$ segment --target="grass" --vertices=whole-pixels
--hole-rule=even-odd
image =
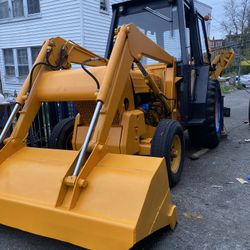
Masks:
[[[221,85],[221,88],[222,94],[227,94],[232,92],[238,89],[242,89],[244,87],[240,84],[233,84],[235,85],[231,85],[225,86],[226,85]]]

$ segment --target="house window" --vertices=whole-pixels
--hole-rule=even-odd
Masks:
[[[23,49],[17,49],[17,56],[18,68],[19,76],[26,76],[29,72],[28,58],[27,49],[25,48],[21,48]]]
[[[40,4],[39,0],[27,0],[28,12],[28,14],[31,14],[40,13]]]
[[[23,17],[24,15],[24,11],[23,0],[12,0],[12,7],[13,17]]]
[[[108,12],[108,0],[100,0],[100,11],[104,12]]]
[[[0,0],[0,20],[8,18],[18,18],[27,17],[30,15],[36,14],[40,13],[40,0]]]
[[[33,65],[41,49],[41,47],[32,47],[31,50],[32,59],[32,63]]]
[[[41,46],[36,46],[27,48],[7,49],[3,49],[3,53],[5,66],[5,75],[11,77],[26,77],[31,69],[41,49]]]
[[[9,13],[8,0],[0,0],[0,19],[8,18],[9,17]]]
[[[7,76],[15,76],[15,66],[14,61],[13,50],[11,49],[4,49],[4,57],[5,67],[5,71]]]

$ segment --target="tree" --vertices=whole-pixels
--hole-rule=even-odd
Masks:
[[[233,0],[225,0],[224,5],[224,13],[225,19],[221,24],[224,29],[227,33],[227,34],[234,35],[239,35],[244,33],[245,29],[247,29],[250,21],[250,13],[249,15],[250,9],[250,0],[241,0],[240,2]]]
[[[240,68],[241,58],[249,58],[250,30],[250,0],[241,0],[237,1],[233,0],[224,0],[224,20],[221,24],[227,34],[227,39],[230,44],[234,44],[235,49],[236,49],[238,69],[238,74],[240,77],[241,66]]]

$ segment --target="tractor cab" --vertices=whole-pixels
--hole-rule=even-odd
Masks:
[[[106,57],[109,58],[113,47],[115,34],[117,28],[125,24],[131,23],[137,26],[141,32],[156,43],[163,49],[176,59],[177,67],[177,76],[183,78],[178,87],[178,101],[180,104],[179,108],[181,113],[181,122],[185,127],[194,126],[199,126],[205,122],[206,113],[205,109],[207,92],[208,78],[211,67],[211,56],[209,52],[205,21],[202,15],[197,12],[194,6],[193,0],[188,1],[178,0],[147,0],[147,1],[134,0],[113,5],[113,15],[106,53]],[[144,56],[140,62],[144,65],[158,64],[158,62]]]
[[[208,46],[204,19],[195,9],[192,1],[184,1],[180,0],[174,1],[161,0],[155,1],[150,0],[146,1],[129,1],[113,5],[113,16],[108,44],[106,56],[109,57],[113,46],[113,38],[115,35],[115,29],[125,24],[131,23],[135,25],[148,37],[170,54],[176,58],[177,62],[180,62],[184,64],[195,64],[210,63],[210,55],[208,50]]]

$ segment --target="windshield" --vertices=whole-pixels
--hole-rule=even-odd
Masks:
[[[172,5],[161,7],[157,7],[148,5],[140,8],[140,9],[136,8],[135,10],[128,10],[128,14],[119,16],[119,21],[118,25],[120,26],[124,24],[132,23],[138,27],[144,34],[160,46],[171,55],[175,57],[177,60],[181,60],[181,55],[180,38],[179,31],[178,18],[177,7]],[[148,58],[144,58],[143,64],[147,64],[158,63],[153,60]]]

